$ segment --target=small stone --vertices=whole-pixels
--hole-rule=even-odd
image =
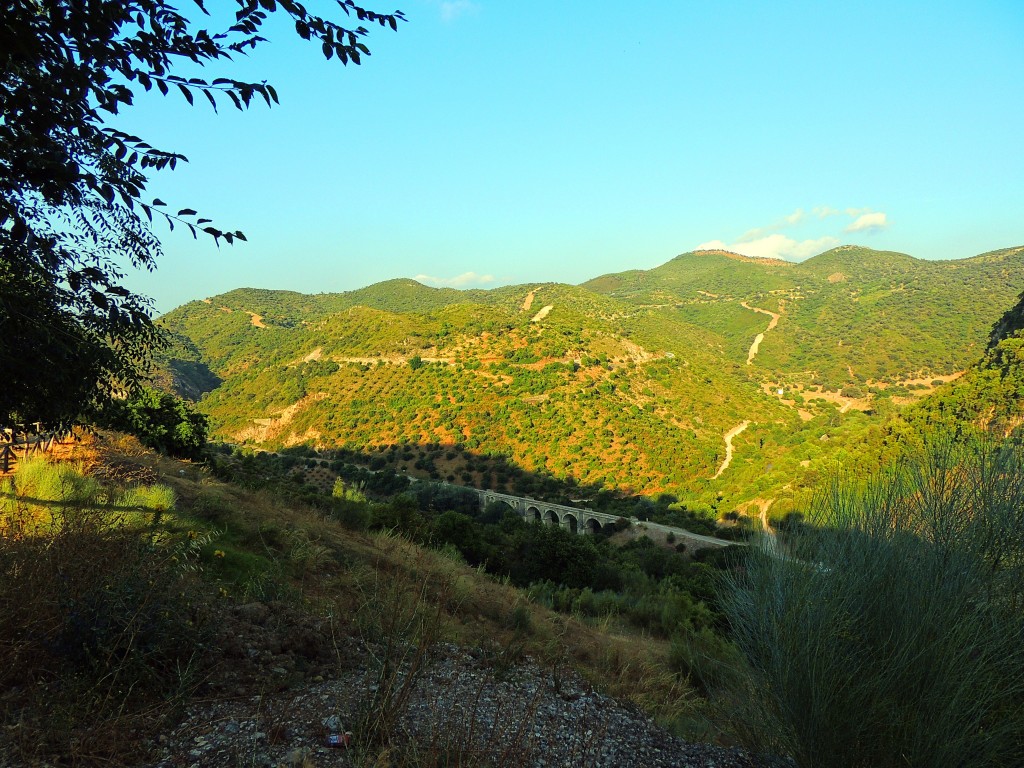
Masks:
[[[330,715],[322,720],[321,722],[324,728],[331,732],[340,732],[342,729],[340,718],[336,715]]]

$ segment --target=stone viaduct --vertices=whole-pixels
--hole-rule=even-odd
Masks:
[[[556,525],[579,534],[595,533],[603,527],[620,519],[618,516],[553,503],[486,490],[467,488],[478,495],[482,507],[493,502],[504,503],[527,520]]]

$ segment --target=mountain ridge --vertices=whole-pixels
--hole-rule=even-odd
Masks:
[[[536,472],[588,485],[646,493],[669,492],[708,508],[735,506],[760,498],[796,497],[830,461],[842,458],[848,445],[875,439],[885,415],[930,391],[982,355],[992,323],[1024,289],[1024,248],[1008,248],[948,264],[852,246],[833,249],[801,264],[779,264],[710,252],[682,254],[656,268],[601,276],[583,284],[533,283],[482,290],[434,288],[403,277],[346,293],[310,295],[243,288],[185,305],[164,316],[164,323],[190,342],[212,374],[223,382],[200,401],[216,437],[236,443],[248,438],[268,447],[304,443],[375,453],[397,444],[457,446]],[[496,477],[484,459],[407,470],[507,489],[515,477]],[[735,438],[729,471],[715,475],[726,453],[725,435],[746,420],[752,425]]]

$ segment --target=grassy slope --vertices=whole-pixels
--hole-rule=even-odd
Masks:
[[[867,379],[890,381],[927,374],[945,374],[961,369],[979,355],[994,315],[1011,304],[1020,289],[1024,248],[1011,248],[963,260],[939,262],[921,260],[902,254],[844,245],[796,265],[746,259],[717,252],[686,253],[654,270],[605,276],[583,285],[638,304],[673,303],[690,317],[701,316],[704,307],[725,304],[734,307],[740,300],[777,312],[781,306],[783,317],[773,336],[762,348],[756,363],[777,379],[805,376],[836,386]]]
[[[699,717],[700,704],[689,687],[668,669],[669,644],[606,621],[590,623],[531,604],[522,592],[438,552],[420,547],[392,533],[368,533],[346,528],[319,510],[264,491],[253,491],[215,479],[204,468],[155,455],[129,439],[102,435],[98,444],[87,446],[86,465],[103,483],[86,482],[97,508],[75,506],[77,523],[56,536],[40,567],[64,574],[62,584],[37,581],[35,588],[9,580],[3,587],[2,613],[28,610],[38,625],[42,611],[31,612],[34,599],[47,606],[79,597],[72,589],[93,570],[99,589],[112,592],[109,573],[117,573],[135,535],[160,545],[140,550],[147,563],[168,575],[167,564],[190,580],[189,607],[206,627],[202,650],[205,697],[236,697],[242,689],[262,697],[274,688],[269,670],[254,668],[249,657],[224,651],[225,647],[260,643],[266,629],[245,624],[244,616],[261,614],[252,604],[267,603],[277,623],[320,635],[304,642],[326,648],[345,647],[349,634],[358,645],[359,631],[352,618],[364,610],[386,620],[389,596],[414,594],[426,584],[422,613],[439,617],[437,638],[492,653],[496,665],[513,663],[527,655],[557,676],[566,663],[608,694],[630,701],[667,723]],[[108,694],[98,711],[95,688],[75,689],[74,663],[65,670],[59,648],[46,646],[53,659],[37,650],[30,664],[16,654],[38,640],[6,625],[3,658],[17,657],[20,688],[0,702],[0,716],[18,720],[0,741],[0,760],[9,748],[25,760],[41,759],[51,750],[85,763],[137,764],[146,747],[141,738],[159,733],[187,699],[184,688],[164,702],[124,689],[139,670],[125,666],[93,670],[105,687],[111,675],[121,676],[121,688]],[[296,669],[290,682],[301,685],[316,672],[330,676],[332,662],[346,669],[352,660],[339,658],[311,667],[297,656],[298,667],[277,654],[270,663]],[[134,622],[136,599],[149,609],[150,599],[127,591],[121,601],[104,607],[115,629],[122,610]],[[156,517],[146,494],[125,492],[141,480],[164,490],[154,497],[175,500]],[[17,562],[19,547],[35,546],[28,538],[0,538],[6,562]],[[195,558],[183,569],[174,553],[194,541]],[[29,498],[28,512],[37,520],[55,513],[53,504],[37,511]],[[60,707],[47,704],[53,684],[64,686]],[[13,494],[0,512],[0,529],[10,523]],[[108,493],[122,500],[114,513],[103,500]],[[109,519],[94,530],[80,521]],[[47,594],[48,587],[71,590],[70,594]],[[11,589],[29,590],[12,600]],[[380,584],[393,585],[388,591],[373,591]]]

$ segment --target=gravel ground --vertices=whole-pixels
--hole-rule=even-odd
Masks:
[[[720,768],[769,768],[740,750],[686,742],[668,734],[637,708],[598,693],[574,671],[540,666],[528,658],[506,659],[499,654],[449,645],[437,646],[423,664],[406,701],[386,730],[395,749],[390,759],[376,760],[382,750],[360,742],[368,736],[364,711],[382,712],[370,701],[383,698],[371,671],[373,654],[381,652],[350,635],[332,633],[319,621],[283,603],[235,605],[221,617],[217,642],[219,660],[203,687],[207,697],[192,700],[174,727],[141,747],[150,759],[137,763],[148,768],[322,768],[402,765],[401,756],[413,756],[407,764],[419,766],[485,766],[495,768],[615,767],[658,768],[669,766]],[[24,766],[7,737],[16,733],[0,733],[0,768]],[[327,746],[328,736],[343,736],[353,732],[347,749]]]
[[[762,768],[760,764],[739,750],[685,742],[666,733],[640,711],[597,693],[574,673],[554,674],[526,661],[496,671],[493,661],[454,646],[443,646],[425,668],[393,733],[406,752],[416,748],[426,764],[441,755],[440,764],[549,767],[558,766],[600,766],[658,768],[662,766],[705,766],[709,768]],[[154,768],[197,768],[207,766],[303,766],[353,766],[363,746],[354,735],[349,749],[326,747],[327,736],[353,730],[361,706],[374,688],[362,663],[331,680],[314,680],[294,688],[260,696],[195,703],[175,730],[161,737]]]

